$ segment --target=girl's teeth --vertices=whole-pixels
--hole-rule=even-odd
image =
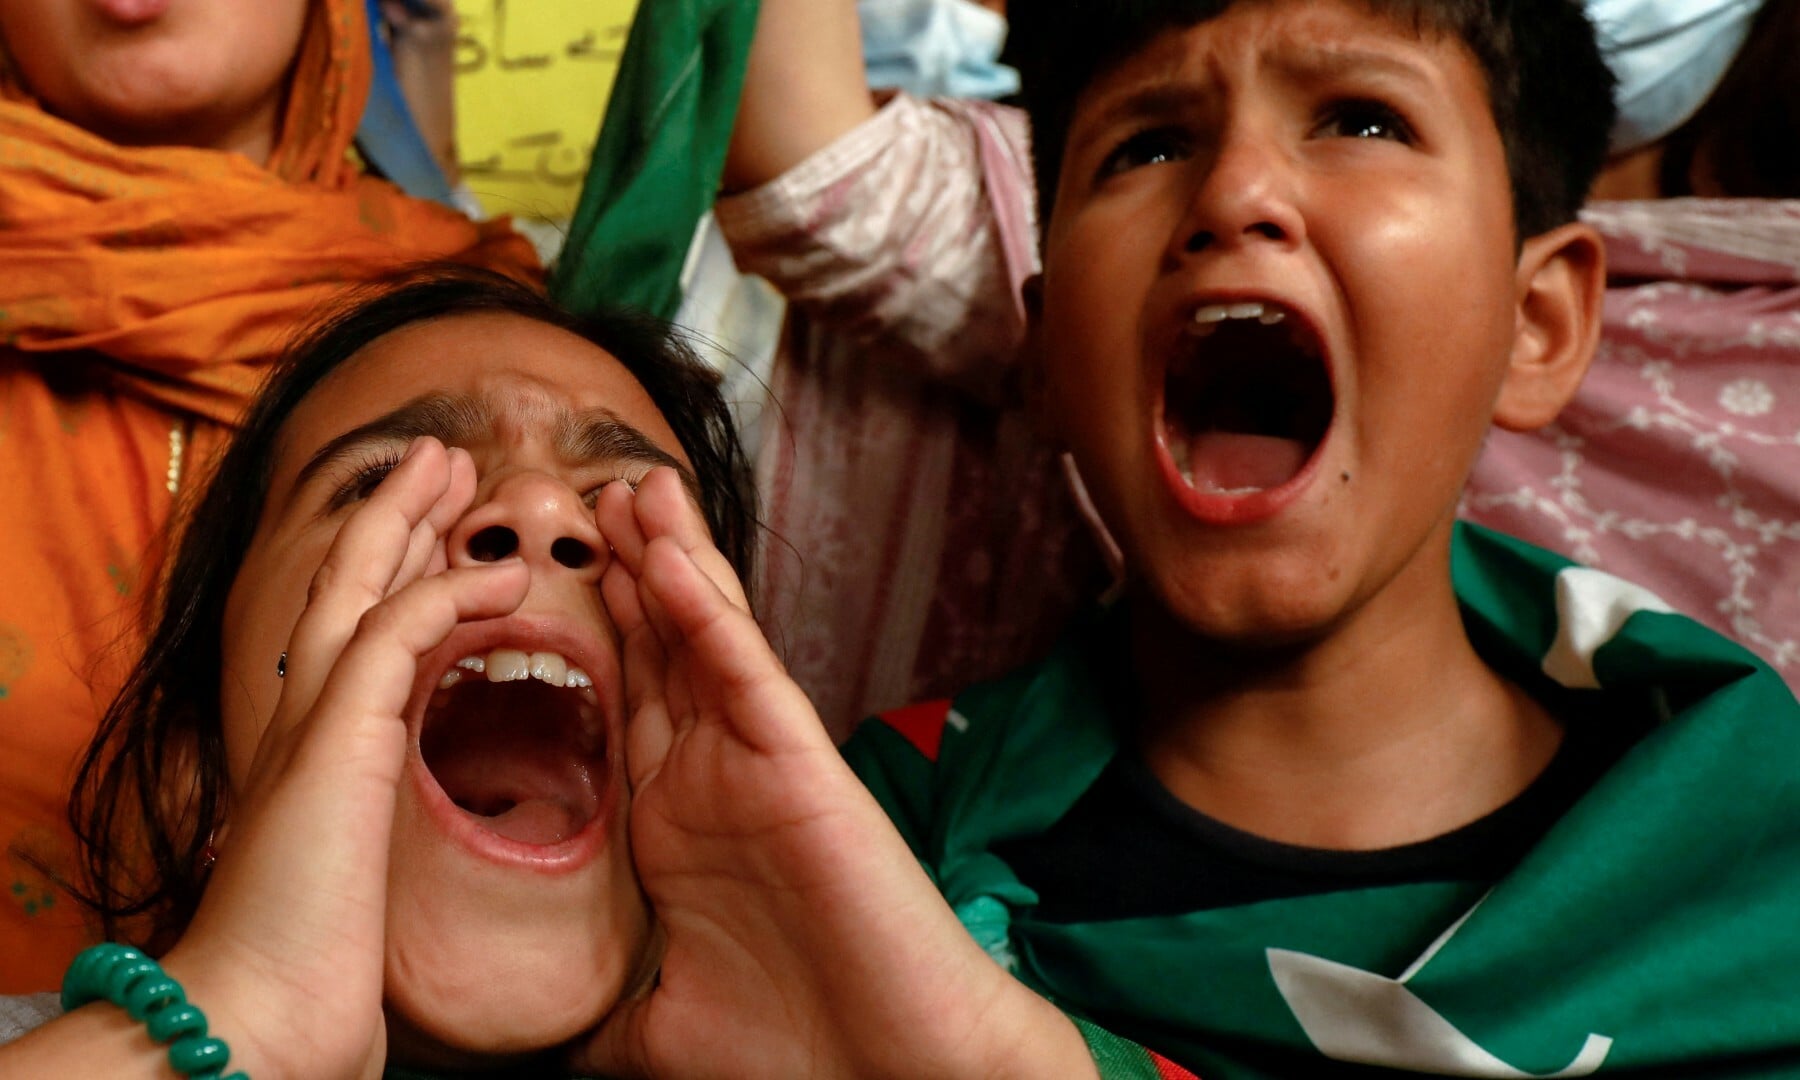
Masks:
[[[561,687],[565,685],[568,666],[567,661],[559,654],[548,652],[534,652],[529,655],[530,676],[553,686]]]
[[[1229,305],[1228,313],[1231,318],[1238,319],[1259,318],[1264,312],[1264,305],[1259,302],[1245,302]]]
[[[489,682],[508,682],[532,678],[553,686],[592,691],[592,678],[584,671],[569,664],[566,658],[556,652],[542,651],[529,652],[511,648],[496,648],[484,656],[465,656],[440,678],[439,689],[448,689],[456,685],[466,673],[485,674]]]
[[[531,676],[530,656],[522,650],[503,648],[499,648],[491,651],[486,658],[486,674],[489,682],[504,682],[522,680]]]
[[[1264,325],[1272,325],[1277,324],[1283,321],[1285,317],[1285,313],[1281,310],[1272,309],[1264,311],[1258,315],[1258,321]]]

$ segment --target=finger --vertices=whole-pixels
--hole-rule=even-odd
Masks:
[[[595,513],[596,524],[607,541],[613,558],[609,571],[621,569],[633,578],[639,573],[648,539],[635,508],[637,492],[625,481],[615,481],[603,487],[596,498]],[[610,596],[620,604],[622,613],[635,609],[656,631],[667,649],[679,648],[680,635],[661,611],[658,603],[639,588],[637,601],[633,604],[625,594],[625,588],[621,583]],[[657,469],[651,473],[664,472],[673,474],[673,470]]]
[[[473,502],[477,481],[474,464],[467,450],[453,447],[446,450],[448,481],[444,491],[410,535],[406,554],[390,588],[391,592],[422,576],[440,572],[448,566],[446,538]]]
[[[647,540],[634,508],[635,494],[630,484],[622,480],[616,480],[603,487],[595,498],[595,523],[618,561],[622,561],[634,576],[641,565],[643,550]]]
[[[281,701],[273,723],[292,722],[309,708],[361,615],[387,597],[411,545],[411,536],[447,491],[451,478],[446,451],[435,439],[420,438],[409,449],[406,456],[339,531],[309,586],[308,601],[290,636]]]
[[[603,603],[614,625],[622,635],[630,634],[648,621],[644,610],[639,582],[620,560],[612,559],[602,572],[600,584]]]
[[[718,687],[718,699],[728,704],[725,711],[735,719],[740,737],[761,749],[773,749],[778,742],[785,745],[796,731],[791,718],[805,718],[805,738],[827,738],[810,702],[785,671],[754,620],[727,597],[687,553],[671,540],[657,539],[646,548],[642,581],[648,607],[655,607],[682,637],[692,664],[706,671],[707,681]],[[698,683],[695,678],[676,678],[675,682]]]
[[[628,711],[625,732],[625,747],[627,775],[632,791],[638,791],[660,772],[673,741],[674,725],[667,694],[668,683],[666,654],[660,642],[648,626],[643,626],[637,632],[627,635],[622,642],[625,693]]]
[[[744,589],[729,561],[717,548],[710,530],[700,509],[674,469],[663,467],[651,470],[638,485],[634,502],[637,519],[646,538],[667,537],[687,552],[735,606],[749,611]]]
[[[419,580],[363,614],[327,676],[316,701],[304,720],[279,736],[291,743],[291,753],[303,753],[305,745],[319,748],[318,763],[335,771],[355,766],[359,761],[376,767],[383,781],[397,777],[405,744],[405,713],[416,684],[420,658],[440,646],[460,623],[504,616],[517,608],[529,588],[530,574],[523,561],[512,561],[457,568]]]

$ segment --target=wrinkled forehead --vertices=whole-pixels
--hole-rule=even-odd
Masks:
[[[1190,19],[1171,20],[1100,63],[1077,97],[1077,112],[1097,94],[1113,90],[1120,81],[1150,82],[1191,77],[1196,59],[1277,66],[1297,73],[1342,74],[1366,66],[1377,67],[1442,60],[1447,43],[1460,62],[1476,60],[1442,14],[1413,2],[1364,3],[1353,0],[1327,0],[1321,3],[1298,0],[1241,0],[1234,4],[1222,4]]]
[[[400,328],[361,349],[320,380],[283,423],[277,442],[272,491],[288,487],[344,447],[433,436],[448,445],[500,449],[538,444],[569,460],[619,458],[674,465],[691,485],[691,469],[684,449],[645,388],[611,353],[583,338],[553,326],[510,317],[462,316]]]

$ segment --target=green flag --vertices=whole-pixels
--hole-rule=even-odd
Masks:
[[[1165,915],[1055,922],[1036,913],[1037,896],[995,851],[1011,838],[1043,835],[1081,799],[1121,745],[1097,659],[1122,632],[1114,611],[1078,627],[1050,659],[1014,677],[865,724],[844,749],[966,925],[988,952],[1066,1010],[1169,1056],[1208,1080],[1347,1080],[1401,1073],[1490,1078],[1617,1076],[1710,1080],[1800,1077],[1800,715],[1782,679],[1750,652],[1674,612],[1648,591],[1466,524],[1456,531],[1453,578],[1471,637],[1491,665],[1574,708],[1558,715],[1567,726],[1630,723],[1649,727],[1499,881],[1431,880],[1357,887]]]
[[[601,303],[631,305],[670,319],[681,302],[680,274],[696,225],[715,198],[738,103],[757,12],[757,0],[642,0],[636,15],[565,248],[551,276],[551,294],[577,312]]]

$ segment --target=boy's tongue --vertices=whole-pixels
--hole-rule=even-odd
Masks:
[[[1293,478],[1305,464],[1309,449],[1299,440],[1282,437],[1209,430],[1189,437],[1186,475],[1192,487],[1201,492],[1242,492],[1275,488]]]

